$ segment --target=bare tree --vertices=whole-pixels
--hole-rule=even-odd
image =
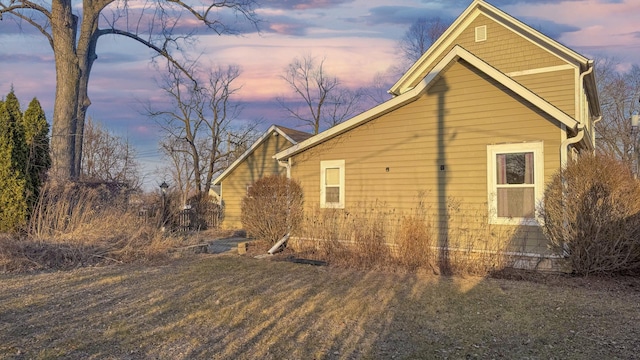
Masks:
[[[388,91],[393,85],[395,77],[392,67],[383,72],[379,72],[375,74],[365,92],[367,100],[367,103],[371,105],[366,107],[368,108],[380,104],[392,98]]]
[[[403,65],[403,71],[417,61],[438,38],[445,32],[449,25],[438,17],[432,19],[420,18],[413,23],[405,33],[398,43],[399,56],[401,57]]]
[[[163,151],[171,160],[174,168],[174,176],[186,197],[192,188],[196,194],[208,193],[214,176],[223,170],[236,157],[238,145],[234,145],[229,139],[234,138],[236,144],[243,146],[253,134],[254,125],[240,126],[236,123],[242,107],[232,100],[240,89],[233,84],[240,75],[240,69],[237,65],[215,66],[204,76],[199,75],[196,68],[192,67],[193,75],[187,76],[179,69],[170,64],[161,86],[170,99],[170,109],[154,109],[152,105],[147,105],[147,114],[161,126],[164,136],[161,146]],[[193,80],[207,77],[204,81]]]
[[[142,182],[139,171],[140,167],[136,159],[136,152],[127,139],[116,135],[107,130],[99,123],[95,122],[89,117],[85,125],[84,145],[83,146],[84,152],[81,177],[82,180],[91,181],[113,182],[125,184],[132,189],[139,188]]]
[[[163,174],[169,173],[174,188],[179,189],[182,205],[186,204],[190,195],[194,195],[195,184],[194,177],[194,167],[192,161],[193,159],[189,155],[186,142],[180,140],[175,138],[166,138],[159,144],[164,155],[169,159],[170,163],[163,171]]]
[[[324,125],[331,127],[346,120],[360,111],[359,102],[363,96],[363,89],[353,91],[341,85],[339,79],[326,73],[324,67],[324,59],[319,60],[310,55],[299,58],[295,58],[286,68],[284,73],[281,77],[290,87],[298,101],[290,101],[278,96],[277,101],[290,117],[313,129],[313,133],[317,134]]]
[[[235,16],[228,22],[236,22],[240,17],[255,25],[258,21],[254,9],[256,0],[226,0],[203,2],[192,0],[172,0],[140,1],[139,6],[130,6],[132,2],[127,0],[84,0],[81,7],[73,7],[73,0],[54,0],[49,3],[26,0],[0,0],[0,21],[6,15],[12,15],[16,21],[23,21],[33,26],[47,38],[53,51],[56,65],[56,86],[51,143],[53,165],[51,174],[62,179],[75,179],[80,173],[82,150],[82,140],[86,112],[91,103],[88,94],[89,79],[93,64],[98,57],[96,51],[99,38],[105,35],[120,35],[133,40],[153,50],[159,56],[164,57],[181,69],[180,61],[172,54],[181,50],[183,45],[193,39],[193,33],[178,31],[181,26],[190,27],[188,17],[192,17],[218,34],[233,34],[239,31],[228,26],[224,20],[225,16]],[[81,12],[80,16],[74,12]]]
[[[630,164],[634,161],[634,148],[637,152],[637,134],[632,134],[630,119],[632,114],[636,111],[640,111],[639,101],[640,95],[640,69],[639,65],[634,65],[627,71],[619,71],[620,64],[618,60],[610,58],[601,58],[596,61],[596,78],[603,118],[596,125],[596,144],[599,152],[612,155]]]

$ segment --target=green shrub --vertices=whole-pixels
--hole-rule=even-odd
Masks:
[[[273,175],[259,179],[248,189],[247,194],[242,200],[241,211],[241,220],[243,227],[251,237],[275,243],[292,229],[298,226],[302,219],[303,209],[303,196],[302,189],[298,182],[288,179],[283,176]]]
[[[48,127],[44,113],[37,99],[33,99],[23,115],[20,109],[20,104],[12,89],[4,101],[0,100],[0,185],[0,232],[10,232],[18,230],[26,224],[28,216],[37,200],[40,189],[50,166]]]
[[[640,270],[640,183],[635,179],[628,166],[610,157],[602,156],[583,156],[578,160],[571,163],[553,176],[545,191],[544,201],[539,208],[544,222],[543,229],[556,253],[568,256],[574,271],[579,274],[613,274]]]

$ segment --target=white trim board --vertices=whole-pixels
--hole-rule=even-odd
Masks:
[[[307,149],[348,131],[360,125],[377,118],[417,99],[423,94],[436,82],[440,75],[454,63],[462,59],[512,91],[572,130],[577,128],[578,122],[573,118],[514,80],[458,45],[456,45],[427,75],[417,86],[404,93],[327,130],[276,154],[275,157],[279,160],[284,160]]]

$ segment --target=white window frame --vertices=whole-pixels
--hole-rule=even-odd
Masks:
[[[343,209],[345,206],[345,160],[328,160],[320,162],[320,208],[338,208]],[[339,197],[340,201],[336,203],[326,203],[326,170],[331,168],[339,168]]]
[[[485,25],[481,25],[483,26],[479,26],[475,27],[475,42],[482,42],[487,40],[487,26]]]
[[[537,206],[543,198],[544,192],[544,146],[543,142],[530,142],[528,143],[519,143],[492,145],[487,145],[487,177],[488,193],[489,223],[501,225],[525,225],[534,226],[543,223],[538,212]],[[497,180],[497,164],[496,157],[500,154],[518,153],[533,152],[534,160],[534,175],[535,213],[534,218],[516,218],[498,217]]]

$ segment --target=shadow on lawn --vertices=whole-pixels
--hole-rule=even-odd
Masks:
[[[538,284],[477,278],[468,279],[378,272],[367,272],[236,257],[203,255],[159,267],[127,266],[36,275],[2,276],[3,291],[0,295],[0,358],[160,358],[183,359],[203,358],[228,359],[310,359],[486,357],[569,357],[613,354],[622,358],[637,350],[635,326],[640,319],[638,305],[627,296],[613,294],[600,304],[579,289],[546,288]],[[593,322],[600,317],[607,322]]]
[[[423,288],[415,275],[383,276],[373,273],[346,271],[331,272],[325,267],[307,266],[282,262],[269,262],[234,257],[224,258],[204,256],[192,263],[154,268],[119,267],[96,269],[85,269],[75,272],[24,276],[28,286],[19,280],[12,282],[0,296],[0,355],[21,358],[45,357],[92,358],[126,357],[133,358],[223,358],[227,359],[252,358],[359,358],[371,353],[385,354],[398,345],[393,342],[394,334],[388,333],[405,301],[421,298],[427,288]]]

